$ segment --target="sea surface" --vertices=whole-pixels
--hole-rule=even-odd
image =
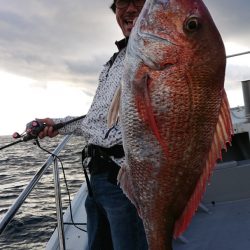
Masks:
[[[12,249],[24,250],[25,249],[36,249],[38,250],[45,249],[46,244],[53,232],[56,226],[56,214],[53,175],[53,170],[51,165],[36,186],[5,230],[0,237],[0,248],[5,250]],[[0,151],[0,219],[3,216],[18,196],[27,185],[35,174],[37,173],[49,156],[49,154],[43,151],[31,141],[27,142],[22,142],[7,148]],[[81,137],[72,137],[60,154],[59,156],[63,164],[65,171],[70,194],[72,200],[78,190],[84,181],[84,176],[81,164],[81,151],[84,146],[84,142]],[[40,141],[40,145],[51,152],[62,140],[63,136],[59,136],[55,138],[47,138]],[[61,166],[60,171],[61,189],[62,195],[63,211],[65,211],[69,204]],[[14,140],[9,136],[0,136],[0,148],[5,145],[12,143]]]

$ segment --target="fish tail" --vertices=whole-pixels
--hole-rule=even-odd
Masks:
[[[223,90],[221,106],[219,116],[210,150],[206,161],[204,170],[200,177],[198,181],[194,192],[188,202],[188,203],[179,219],[175,222],[174,237],[176,238],[182,234],[186,229],[190,222],[201,200],[203,194],[205,190],[207,182],[210,177],[213,170],[216,164],[217,159],[221,158],[221,150],[227,148],[227,143],[231,143],[233,132],[233,127],[232,122],[230,116],[230,109],[225,90]]]

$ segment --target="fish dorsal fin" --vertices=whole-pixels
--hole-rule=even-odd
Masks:
[[[110,128],[117,122],[119,115],[120,102],[121,96],[121,84],[117,89],[114,96],[109,110],[107,119],[108,127]]]
[[[175,238],[181,235],[185,231],[191,220],[195,212],[198,207],[206,187],[207,182],[209,179],[218,159],[221,159],[221,150],[227,148],[227,143],[231,143],[231,138],[233,134],[233,128],[230,116],[230,109],[227,98],[225,90],[223,90],[223,94],[221,106],[218,121],[211,146],[205,165],[203,172],[200,177],[198,181],[194,192],[188,202],[182,214],[176,222],[175,224],[174,235]]]

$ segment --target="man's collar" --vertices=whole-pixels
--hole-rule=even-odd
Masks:
[[[125,38],[119,41],[116,41],[115,43],[119,51],[126,47],[128,42],[128,38]]]

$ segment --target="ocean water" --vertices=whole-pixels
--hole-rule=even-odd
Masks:
[[[0,248],[5,250],[12,249],[24,250],[25,249],[36,249],[38,250],[45,249],[46,244],[53,232],[56,226],[56,214],[52,165],[42,177],[23,205],[10,223],[0,237]],[[20,143],[0,151],[0,216],[1,218],[36,173],[42,166],[49,156],[48,154],[29,141]],[[72,200],[84,180],[84,176],[81,164],[81,151],[84,146],[84,143],[81,137],[72,137],[60,154],[59,156],[63,164],[70,193]],[[59,136],[55,138],[47,138],[40,141],[41,146],[52,151],[64,137]],[[62,194],[63,211],[65,211],[69,204],[66,189],[63,178],[62,172],[60,167],[61,190]],[[0,147],[13,142],[12,136],[0,136]]]

